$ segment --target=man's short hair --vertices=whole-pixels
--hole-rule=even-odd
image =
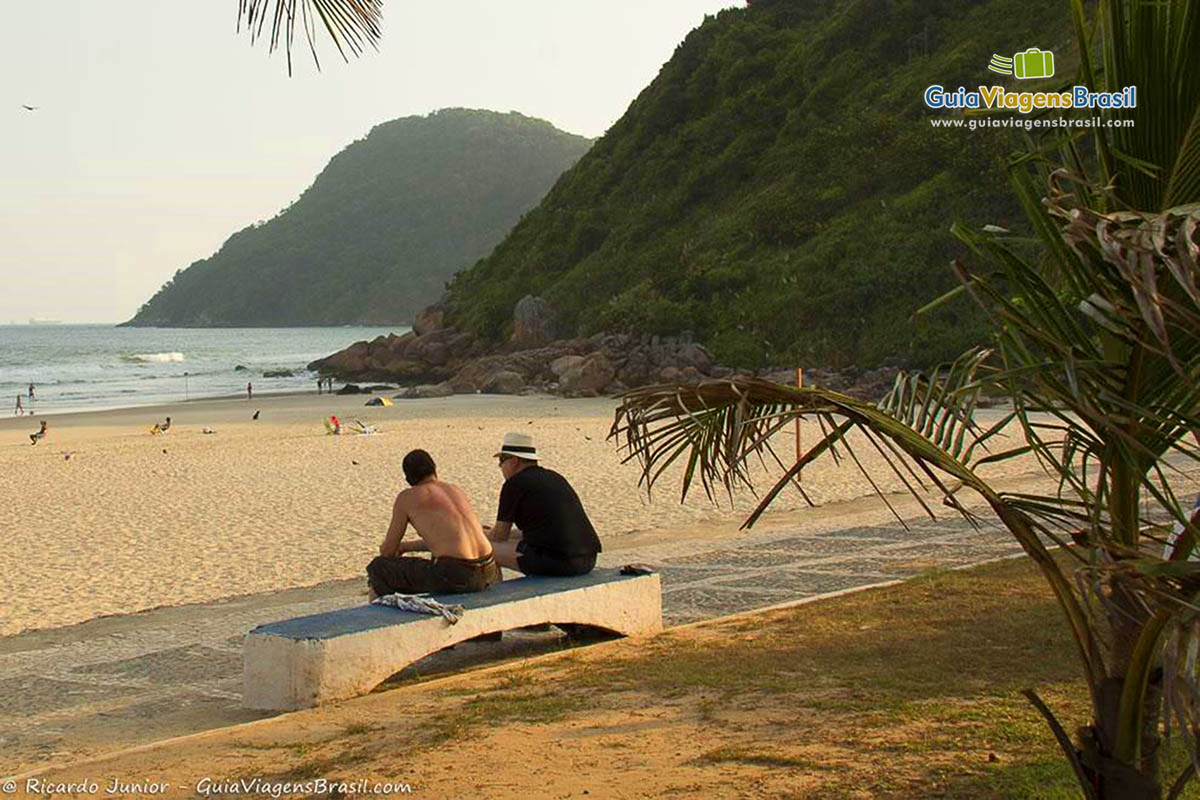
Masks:
[[[409,452],[403,459],[402,466],[406,481],[413,487],[431,475],[436,474],[436,466],[430,454],[422,449],[416,449]]]

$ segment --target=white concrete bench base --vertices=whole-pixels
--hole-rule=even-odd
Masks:
[[[410,664],[430,654],[479,635],[547,623],[569,623],[596,627],[626,636],[651,635],[662,630],[661,589],[659,575],[622,576],[615,570],[597,570],[586,576],[567,578],[528,577],[502,582],[478,594],[439,596],[441,602],[462,605],[467,609],[461,621],[451,626],[442,618],[367,605],[263,625],[248,633],[244,646],[244,705],[254,709],[293,710],[364,694]]]

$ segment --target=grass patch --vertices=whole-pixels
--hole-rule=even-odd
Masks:
[[[733,763],[764,767],[815,770],[826,768],[811,760],[758,750],[727,746],[706,752],[693,761],[700,764],[712,764]]]
[[[562,658],[494,673],[431,693],[422,712],[389,726],[386,744],[360,738],[378,728],[348,725],[341,742],[326,742],[319,753],[292,747],[298,774],[321,774],[369,759],[388,761],[391,770],[432,757],[432,750],[502,729],[506,723],[543,725],[550,741],[585,721],[602,750],[589,751],[596,761],[623,749],[679,775],[671,787],[720,784],[731,770],[763,785],[766,795],[802,798],[928,798],[1016,800],[1078,798],[1073,776],[1041,718],[1019,693],[1034,686],[1070,731],[1088,718],[1088,700],[1064,622],[1038,571],[1022,559],[964,571],[931,570],[898,586],[685,630],[606,649],[600,657],[583,649]],[[1169,784],[1187,756],[1169,750],[1164,778]],[[655,731],[666,744],[659,751],[648,750],[646,736]],[[1184,796],[1200,798],[1200,783]],[[622,710],[633,720],[623,731]],[[575,738],[582,748],[594,739]]]

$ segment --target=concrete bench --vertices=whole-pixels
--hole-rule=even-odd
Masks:
[[[622,576],[614,569],[598,569],[585,576],[565,578],[527,577],[504,581],[481,593],[437,596],[440,602],[465,606],[463,619],[451,626],[444,618],[367,605],[272,623],[255,628],[246,636],[243,653],[244,706],[257,709],[294,710],[364,694],[412,663],[432,653],[477,636],[546,623],[568,623],[602,629],[625,636],[652,635],[662,630],[661,588],[659,575]]]

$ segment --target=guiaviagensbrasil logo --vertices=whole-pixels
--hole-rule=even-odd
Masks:
[[[1011,91],[1002,86],[979,86],[975,91],[962,87],[950,91],[935,83],[925,90],[924,99],[927,107],[933,109],[980,109],[1017,111],[1024,114],[1043,109],[1131,109],[1137,107],[1137,86],[1130,86],[1116,92],[1096,92],[1077,84],[1068,90],[1044,91]],[[1053,77],[1055,73],[1055,60],[1053,52],[1031,47],[1010,57],[993,54],[987,69],[999,74],[1012,76],[1020,80],[1043,79]]]
[[[1054,56],[1052,52],[1040,50],[1036,48],[1030,48],[1023,52],[1017,53],[1011,58],[993,54],[988,67],[990,71],[1005,75],[1012,75],[1019,79],[1032,79],[1053,77],[1055,73],[1054,66]]]

